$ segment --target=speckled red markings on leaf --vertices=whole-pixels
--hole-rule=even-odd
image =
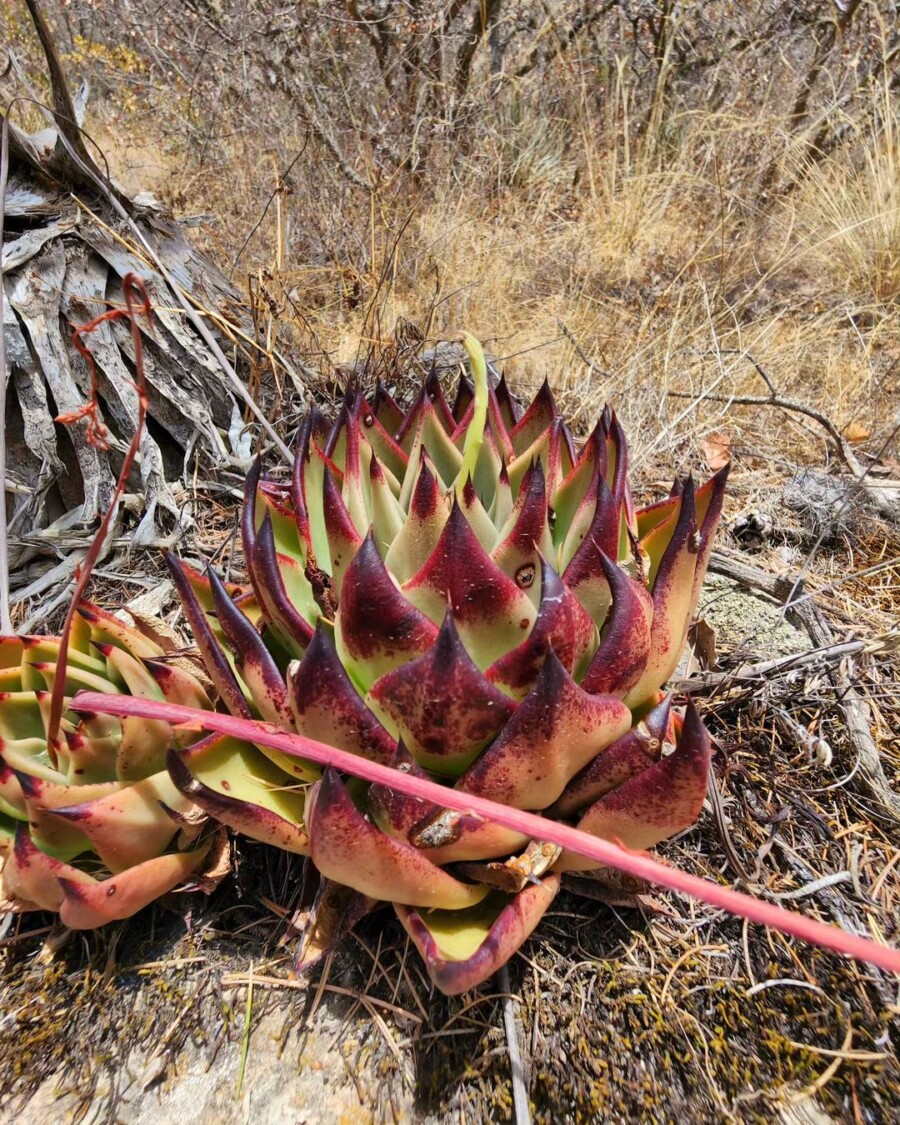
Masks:
[[[208,670],[229,710],[258,716],[326,744],[467,793],[556,817],[574,818],[601,835],[623,834],[643,847],[691,823],[703,802],[708,745],[692,717],[673,752],[669,706],[654,710],[685,640],[721,507],[724,472],[696,491],[688,479],[660,504],[636,512],[629,489],[627,443],[615,413],[606,408],[583,447],[575,443],[546,383],[522,413],[504,383],[491,390],[479,346],[467,337],[474,381],[461,380],[452,408],[435,374],[428,377],[406,413],[380,386],[371,402],[351,388],[330,427],[315,409],[301,425],[291,482],[266,477],[258,464],[248,477],[242,528],[252,594],[225,590],[213,576],[203,585],[174,559],[170,563]],[[439,986],[454,991],[483,979],[524,941],[555,892],[555,874],[506,901],[478,882],[479,862],[513,857],[529,845],[523,834],[377,786],[309,773],[304,783],[284,755],[285,780],[303,810],[295,825],[323,874],[370,897],[394,900]],[[175,770],[180,791],[239,830],[273,843],[281,835],[298,846],[270,802],[242,816],[235,799],[201,775],[203,750],[190,749]],[[565,853],[557,868],[586,866]],[[280,765],[276,751],[264,747],[268,768]],[[466,880],[446,867],[470,862]],[[233,749],[251,762],[254,748]]]

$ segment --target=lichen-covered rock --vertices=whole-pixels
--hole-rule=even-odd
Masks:
[[[736,582],[719,575],[708,575],[699,603],[699,614],[715,631],[717,653],[732,663],[736,660],[764,660],[803,653],[813,647],[808,636],[785,620],[781,607],[771,601],[748,592]]]

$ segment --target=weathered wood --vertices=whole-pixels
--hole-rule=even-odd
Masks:
[[[17,274],[9,296],[11,306],[20,317],[58,413],[74,412],[85,402],[87,388],[79,385],[71,364],[69,348],[60,331],[59,302],[66,270],[65,251],[61,242],[55,240],[41,252],[28,269]],[[66,429],[74,451],[83,486],[82,518],[88,523],[92,522],[110,501],[114,485],[114,478],[106,459],[86,438],[87,425],[85,420],[80,420]]]
[[[158,542],[191,520],[190,507],[173,493],[172,482],[193,475],[198,464],[209,475],[226,466],[242,466],[248,453],[233,421],[241,418],[234,388],[224,379],[219,361],[181,308],[178,298],[158,269],[148,265],[145,251],[133,253],[134,232],[107,209],[97,215],[62,190],[56,195],[49,175],[36,176],[32,160],[14,162],[13,192],[2,253],[4,294],[3,327],[8,366],[7,435],[7,479],[12,501],[8,520],[10,564],[15,571],[42,553],[53,557],[82,546],[111,497],[118,468],[137,421],[133,343],[128,325],[120,321],[103,323],[84,340],[97,365],[100,418],[110,431],[109,451],[88,444],[84,419],[62,428],[53,422],[57,415],[78,410],[89,398],[90,382],[87,366],[72,344],[72,331],[123,303],[122,278],[135,271],[147,280],[155,313],[152,326],[140,325],[144,341],[150,427],[142,436],[138,463],[127,488],[141,498],[134,542]],[[131,207],[132,216],[172,280],[197,305],[234,323],[240,322],[241,300],[218,269],[189,244],[177,223],[160,212]],[[48,540],[41,532],[61,522],[69,529],[65,542]]]

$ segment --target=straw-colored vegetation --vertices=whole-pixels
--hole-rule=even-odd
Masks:
[[[71,83],[86,74],[93,84],[86,127],[129,192],[149,190],[191,225],[192,236],[242,288],[262,345],[253,378],[289,388],[278,354],[307,374],[311,393],[333,400],[352,373],[402,382],[404,321],[419,327],[426,348],[466,327],[480,336],[525,398],[547,377],[576,424],[612,400],[629,434],[640,484],[657,488],[676,472],[734,462],[721,545],[766,573],[756,579],[782,602],[801,575],[822,614],[794,619],[815,641],[863,639],[863,654],[700,695],[717,742],[717,801],[665,854],[688,870],[786,898],[783,903],[891,943],[898,942],[900,765],[897,635],[900,538],[888,512],[900,503],[900,38],[887,0],[683,4],[672,0],[278,3],[243,0],[172,5],[79,0],[48,6]],[[675,899],[621,895],[628,909],[561,896],[541,933],[512,964],[532,1106],[539,1120],[783,1120],[890,1121],[900,1106],[897,981]],[[29,959],[40,942],[10,938],[3,1010],[22,1013],[19,1025],[1,1023],[0,1087],[22,1099],[58,1070],[75,1030],[105,1060],[140,1041],[113,975],[147,961],[166,1014],[197,1000],[171,1050],[211,1018],[235,1051],[243,1033],[248,964],[285,979],[291,958],[276,943],[298,894],[298,865],[281,859],[260,897],[256,848],[237,881],[244,900],[213,903],[185,939],[166,920],[164,953],[145,945],[140,919],[65,953],[70,974],[48,981]],[[288,1067],[301,1068],[303,1018],[322,1002],[346,1021],[335,1036],[364,1097],[379,1088],[377,1117],[433,1113],[438,1120],[510,1119],[508,1066],[496,993],[434,1001],[397,928],[377,915],[314,977],[304,1011],[289,1009],[280,1041]],[[197,549],[232,556],[234,510],[219,494],[198,516]],[[23,73],[41,69],[25,11],[8,4],[0,20]],[[771,635],[718,639],[720,669],[771,658]],[[115,1106],[96,1070],[82,1059],[68,1074],[69,1092]],[[206,935],[234,927],[239,935],[211,968]],[[300,405],[285,392],[276,420],[288,428]],[[251,1039],[246,1083],[252,1086],[254,1059],[276,1048]],[[863,752],[853,730],[855,706],[871,736]],[[860,755],[874,748],[882,774],[873,776]],[[830,762],[809,750],[817,738],[829,742]],[[22,1063],[22,1043],[40,1062],[31,1074]],[[65,1026],[51,995],[70,998]]]

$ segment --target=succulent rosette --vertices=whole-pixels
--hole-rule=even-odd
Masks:
[[[166,754],[179,737],[166,722],[68,712],[70,697],[83,689],[211,708],[202,667],[192,671],[189,660],[171,654],[175,643],[162,626],[136,620],[132,625],[84,601],[73,618],[65,670],[63,714],[56,738],[50,738],[51,696],[58,671],[61,641],[57,637],[7,636],[0,638],[0,876],[5,908],[57,911],[66,927],[88,929],[128,916],[202,871],[209,852],[209,842],[198,838],[207,817],[175,787],[166,769]]]
[[[510,806],[557,818],[634,848],[647,848],[694,823],[706,793],[709,741],[694,710],[677,717],[659,692],[680,657],[708,561],[726,483],[723,471],[697,489],[689,477],[660,502],[636,511],[629,491],[627,447],[621,425],[609,408],[579,448],[545,384],[523,412],[503,382],[491,389],[478,342],[465,337],[475,383],[463,376],[451,407],[435,374],[427,379],[407,412],[380,386],[372,402],[351,389],[332,425],[314,407],[301,425],[291,481],[265,477],[258,461],[247,478],[242,521],[243,550],[252,592],[233,597],[211,569],[205,576],[173,557],[168,560],[208,673],[224,705],[237,717],[262,719],[316,741]],[[256,839],[310,856],[322,876],[374,900],[391,901],[438,987],[451,994],[472,987],[503,964],[532,931],[559,888],[561,874],[597,864],[499,826],[326,770],[289,753],[213,735],[168,759],[180,792],[224,823]]]

